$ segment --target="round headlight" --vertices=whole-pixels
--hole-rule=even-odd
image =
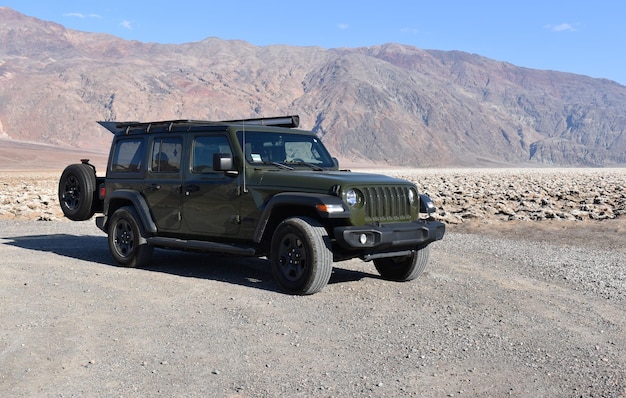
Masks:
[[[408,193],[408,198],[410,205],[412,205],[416,202],[415,201],[417,195],[415,191],[411,188]]]
[[[355,190],[351,189],[347,191],[346,190],[345,196],[346,202],[349,206],[353,207],[357,205],[359,203],[359,199],[358,194]]]

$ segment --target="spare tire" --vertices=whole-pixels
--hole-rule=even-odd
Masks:
[[[96,177],[94,169],[90,164],[73,164],[66,167],[61,176],[58,188],[58,196],[60,205],[63,212],[66,217],[74,221],[82,221],[91,218],[95,212],[95,208],[94,203],[96,198]]]

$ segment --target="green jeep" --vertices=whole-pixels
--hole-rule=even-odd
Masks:
[[[98,122],[114,134],[105,177],[98,177],[94,166],[85,159],[81,163],[69,165],[63,172],[59,184],[59,200],[65,216],[73,220],[87,220],[97,212],[96,225],[107,234],[111,254],[118,264],[129,267],[144,266],[149,262],[154,248],[193,250],[268,258],[276,281],[288,293],[311,294],[319,291],[328,283],[334,262],[355,258],[371,261],[383,278],[399,281],[413,280],[422,273],[428,261],[430,243],[443,238],[445,226],[429,216],[435,209],[428,196],[418,194],[417,187],[411,182],[386,176],[339,170],[338,164],[313,132],[298,129],[299,116],[278,117],[213,122],[209,121],[183,120],[149,122]]]

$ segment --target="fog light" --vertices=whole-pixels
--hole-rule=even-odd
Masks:
[[[363,245],[365,245],[367,242],[367,235],[364,233],[362,233],[359,238],[359,242]]]

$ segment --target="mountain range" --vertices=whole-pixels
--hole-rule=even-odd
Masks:
[[[626,87],[613,81],[554,71],[529,69],[464,52],[430,50],[390,43],[372,47],[331,49],[280,45],[256,46],[246,42],[208,38],[202,41],[177,45],[128,41],[109,35],[69,30],[58,24],[26,16],[6,7],[0,7],[0,139],[107,153],[111,134],[96,124],[96,120],[139,121],[182,119],[220,120],[298,114],[303,128],[315,131],[335,156],[352,162],[423,167],[546,166],[606,167],[626,165]]]

